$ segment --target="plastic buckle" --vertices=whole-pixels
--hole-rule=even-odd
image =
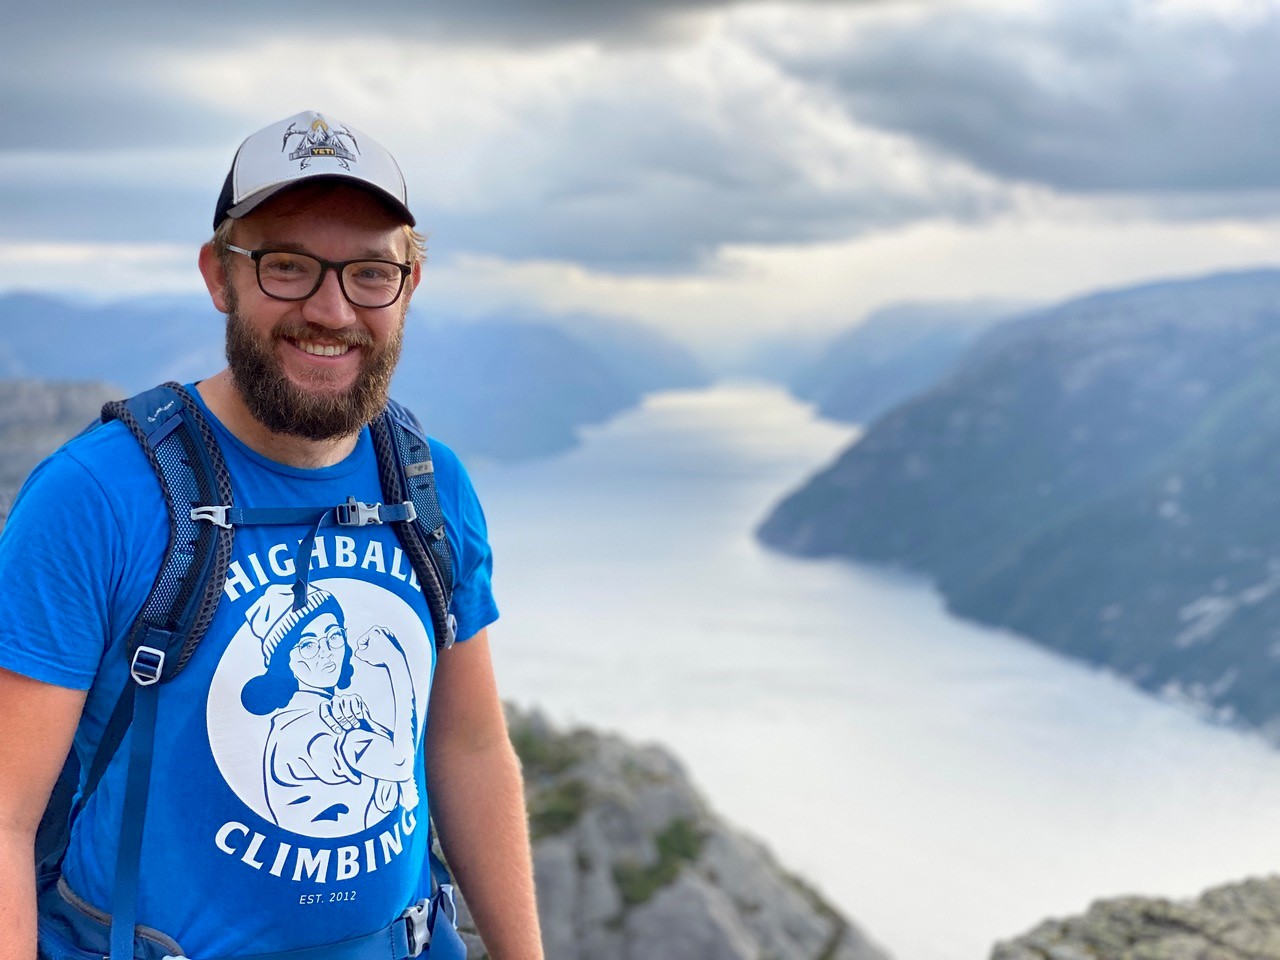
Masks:
[[[141,686],[148,686],[157,683],[160,679],[165,659],[165,651],[146,646],[140,646],[135,652],[130,667],[130,674],[134,681]]]
[[[195,521],[206,521],[225,529],[232,529],[232,525],[228,519],[229,506],[221,505],[211,505],[194,507],[190,511],[190,518]]]
[[[357,501],[353,496],[349,496],[346,503],[338,505],[335,509],[337,524],[344,526],[360,526],[382,523],[380,511],[381,504],[370,504]]]
[[[456,616],[451,613],[447,615],[446,626],[446,636],[444,648],[449,649],[454,646],[456,639],[457,623]]]
[[[406,922],[406,931],[408,948],[410,957],[417,957],[422,954],[429,944],[431,936],[429,921],[429,913],[430,901],[423,900],[405,910],[401,916]]]

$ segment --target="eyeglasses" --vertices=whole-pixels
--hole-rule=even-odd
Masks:
[[[344,628],[339,626],[333,628],[319,639],[307,638],[303,639],[296,644],[295,648],[301,658],[309,660],[316,658],[322,647],[330,651],[340,650],[345,644],[347,639],[347,634]]]
[[[336,262],[294,252],[266,250],[249,250],[228,244],[229,250],[254,260],[259,289],[269,297],[284,301],[298,301],[308,299],[319,289],[328,270],[333,269],[338,276],[343,295],[353,306],[374,309],[389,306],[398,299],[411,268],[411,264],[379,259],[365,259]]]

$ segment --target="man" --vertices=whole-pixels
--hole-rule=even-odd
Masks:
[[[320,530],[308,562],[294,556],[308,529],[285,526],[237,527],[226,583],[212,623],[184,672],[159,688],[157,732],[138,882],[137,919],[196,959],[249,956],[334,943],[383,928],[426,891],[427,806],[491,958],[541,958],[521,782],[493,680],[486,628],[498,615],[489,590],[490,557],[483,515],[465,472],[447,448],[432,442],[435,475],[453,556],[458,644],[434,656],[428,607],[393,532],[386,525]],[[383,408],[423,255],[398,166],[382,146],[331,117],[305,112],[252,135],[237,153],[198,263],[215,306],[227,315],[227,368],[194,386],[227,462],[239,507],[313,506],[382,499],[367,423]],[[33,960],[37,939],[32,847],[37,824],[70,744],[87,764],[127,676],[121,645],[153,582],[168,543],[168,518],[156,476],[135,439],[114,422],[68,444],[33,472],[0,539],[0,576],[7,611],[0,628],[0,872],[0,960]],[[123,748],[75,824],[55,896],[90,913],[109,910],[126,766]]]

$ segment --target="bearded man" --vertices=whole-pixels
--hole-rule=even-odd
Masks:
[[[397,956],[395,943],[360,952],[348,945],[376,938],[429,890],[427,809],[493,960],[541,958],[522,786],[494,682],[486,627],[498,617],[490,589],[491,558],[483,513],[466,473],[449,449],[433,440],[429,446],[455,574],[451,608],[459,642],[437,654],[428,604],[388,525],[331,533],[286,525],[237,527],[226,583],[209,628],[184,671],[159,688],[154,752],[136,893],[137,956],[235,960],[285,954],[306,960]],[[241,144],[216,207],[213,239],[200,250],[199,266],[213,303],[226,317],[228,367],[188,388],[217,438],[239,506],[269,508],[380,501],[381,485],[368,425],[386,406],[411,297],[421,278],[423,253],[397,162],[371,138],[328,116],[306,112],[267,127]],[[127,770],[118,756],[76,818],[56,885],[37,890],[32,853],[36,828],[70,746],[87,766],[128,677],[123,645],[170,546],[168,516],[157,476],[134,437],[117,421],[75,439],[40,465],[26,484],[0,540],[0,574],[7,615],[0,627],[0,697],[7,715],[0,744],[0,960],[34,957],[83,957],[67,932],[85,917],[101,922],[111,906]],[[274,754],[280,708],[245,694],[274,669],[295,692],[307,681],[307,726],[344,747],[324,764],[313,744],[288,744],[300,758]],[[351,810],[352,785],[374,776],[378,803]],[[287,598],[295,586],[309,609],[289,612]],[[307,817],[272,808],[294,801]],[[287,790],[279,788],[280,770],[292,771]],[[45,924],[46,911],[74,920]]]

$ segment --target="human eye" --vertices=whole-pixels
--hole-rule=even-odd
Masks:
[[[358,283],[372,285],[382,285],[397,282],[400,275],[400,269],[394,264],[378,261],[363,261],[351,264],[348,270],[348,277]]]
[[[283,252],[272,252],[264,255],[260,262],[260,271],[264,277],[276,280],[289,280],[308,279],[314,276],[318,267],[315,260],[307,256]]]
[[[314,657],[319,647],[318,643],[314,640],[310,639],[300,641],[296,646],[300,656],[306,659]]]

